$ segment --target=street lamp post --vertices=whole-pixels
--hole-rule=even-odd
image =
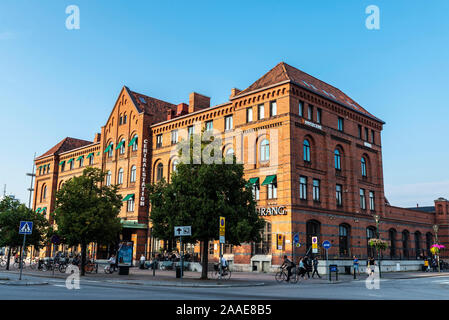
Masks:
[[[375,220],[376,224],[376,229],[377,237],[380,241],[379,224],[380,216],[377,214],[376,214],[372,216]],[[377,249],[378,257],[379,275],[379,279],[381,276],[381,257],[380,250],[376,248]]]
[[[433,229],[435,233],[435,244],[438,244],[438,232],[439,228],[438,224],[434,224],[433,227]],[[435,256],[437,256],[437,260],[438,272],[440,272],[439,253]]]

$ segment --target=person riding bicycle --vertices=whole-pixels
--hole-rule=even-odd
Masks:
[[[228,269],[228,265],[227,261],[223,256],[222,254],[220,257],[220,262],[222,266],[222,273],[225,274],[227,273]]]
[[[113,273],[116,269],[116,259],[114,254],[112,254],[108,261],[108,262],[110,266],[111,271],[113,271]]]
[[[294,266],[294,263],[289,259],[288,259],[287,255],[284,255],[284,260],[282,266],[281,264],[281,268],[286,268],[287,270],[287,277],[286,281],[288,282],[290,279],[291,274],[291,270]]]

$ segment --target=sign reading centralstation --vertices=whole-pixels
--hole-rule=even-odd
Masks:
[[[277,206],[273,207],[262,207],[256,208],[258,215],[263,216],[285,215],[287,215],[287,211],[285,207],[286,206]]]

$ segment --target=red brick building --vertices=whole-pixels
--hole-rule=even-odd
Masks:
[[[436,210],[429,208],[406,209],[390,206],[384,195],[381,134],[384,122],[370,113],[340,90],[285,63],[280,63],[244,90],[232,89],[229,101],[216,106],[210,106],[210,97],[195,93],[190,94],[188,103],[173,104],[140,94],[123,87],[107,120],[92,142],[67,138],[35,160],[37,172],[33,207],[47,214],[54,210],[55,192],[68,178],[81,173],[83,168],[89,165],[98,167],[108,173],[105,183],[119,184],[121,192],[126,202],[120,214],[124,228],[122,239],[134,241],[137,256],[144,252],[147,256],[169,244],[152,238],[145,184],[157,181],[163,177],[168,179],[179,161],[175,149],[178,142],[205,127],[223,140],[223,155],[234,154],[244,165],[246,178],[251,182],[258,205],[258,211],[267,221],[262,242],[233,247],[225,244],[225,253],[236,269],[249,269],[252,264],[263,270],[279,264],[283,254],[299,256],[311,251],[313,237],[317,237],[318,244],[325,240],[331,241],[330,258],[343,260],[355,255],[364,258],[373,253],[367,243],[369,238],[376,237],[375,215],[379,216],[379,233],[381,238],[390,241],[390,247],[384,254],[385,258],[413,259],[422,254],[426,256],[435,236],[433,225],[439,225],[438,238],[442,244],[447,244],[448,226],[447,222],[448,200],[440,199],[435,201]],[[218,252],[217,243],[211,243],[209,253],[216,258]],[[295,233],[299,236],[300,248],[293,243]],[[97,248],[97,252],[103,254],[108,248]],[[188,250],[199,252],[199,245]],[[319,255],[324,252],[318,245]]]

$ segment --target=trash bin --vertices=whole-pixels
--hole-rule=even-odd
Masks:
[[[350,275],[351,273],[351,268],[352,267],[348,266],[343,267],[345,268],[345,274]]]
[[[181,268],[180,266],[176,266],[176,278],[181,278]]]
[[[129,275],[129,267],[125,266],[119,266],[119,273],[117,274],[122,275]]]

